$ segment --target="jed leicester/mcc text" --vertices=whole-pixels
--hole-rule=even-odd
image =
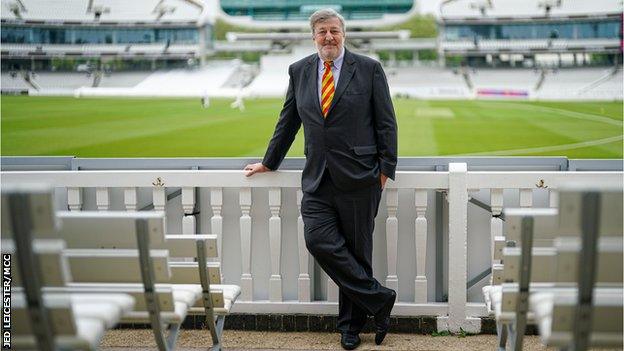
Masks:
[[[11,348],[11,280],[11,254],[3,254],[3,305],[2,314],[3,344],[3,348]]]

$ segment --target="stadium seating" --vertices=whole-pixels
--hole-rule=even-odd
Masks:
[[[534,89],[539,78],[540,74],[534,70],[528,69],[479,69],[470,75],[473,84],[476,89],[482,88],[513,89],[520,89],[529,91]]]
[[[294,47],[292,54],[269,54],[262,56],[259,67],[253,69],[253,74],[240,60],[218,61],[212,62],[199,69],[179,69],[150,72],[114,72],[102,75],[94,88],[94,74],[59,72],[37,72],[29,78],[37,86],[38,90],[25,81],[22,72],[2,72],[2,91],[26,91],[34,95],[41,95],[151,97],[163,96],[198,97],[224,97],[233,98],[242,95],[246,97],[284,97],[288,83],[288,65],[313,52],[312,46]],[[570,68],[546,71],[542,76],[541,70],[522,68],[497,68],[459,69],[419,66],[409,67],[385,67],[386,74],[392,94],[422,98],[479,98],[479,91],[491,89],[504,92],[513,91],[522,92],[521,98],[545,100],[572,100],[576,99],[619,100],[624,94],[624,89],[622,69],[606,68]],[[172,46],[167,51],[186,50],[182,45]],[[242,87],[234,81],[243,81],[246,85]]]
[[[287,68],[291,63],[295,62],[308,54],[312,53],[310,49],[304,52],[296,52],[290,55],[269,54],[261,57],[260,66],[260,72],[250,84],[247,88],[251,96],[258,96],[262,97],[273,96],[284,96],[288,86],[288,73]]]
[[[466,84],[461,74],[456,73],[449,69],[445,69],[432,67],[404,67],[402,68],[390,68],[386,69],[386,74],[391,93],[394,95],[398,95],[422,98],[467,98],[471,96],[470,90]]]
[[[621,68],[617,70],[601,68],[574,68],[570,69],[562,69],[548,74],[538,94],[539,98],[550,99],[579,99],[586,98],[617,99],[621,99],[624,92],[623,83],[623,76]],[[596,84],[592,84],[602,78],[608,78]]]
[[[26,83],[20,73],[21,72],[11,72],[13,73],[2,72],[1,79],[0,83],[3,91],[27,91],[32,88],[31,86]]]
[[[176,97],[235,96],[238,90],[222,88],[233,76],[237,74],[242,64],[240,60],[228,60],[226,61],[215,61],[199,69],[178,69],[163,71],[136,73],[124,73],[116,72],[107,77],[103,78],[100,87],[94,88],[84,86],[73,91],[73,96],[113,96],[136,97]],[[117,80],[126,86],[114,85]]]

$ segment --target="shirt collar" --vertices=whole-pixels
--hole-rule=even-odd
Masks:
[[[341,53],[333,62],[333,66],[338,70],[340,70],[343,62],[345,53],[345,49],[343,45]],[[319,59],[319,70],[324,70],[324,62],[322,58],[321,59],[320,54],[318,55]]]

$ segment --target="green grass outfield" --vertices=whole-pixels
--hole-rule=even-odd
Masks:
[[[273,131],[282,103],[281,99],[246,100],[246,110],[242,112],[229,108],[230,100],[213,99],[209,108],[202,108],[199,99],[135,99],[1,96],[1,152],[2,156],[27,155],[68,155],[82,157],[237,157],[262,156]],[[496,156],[566,156],[570,158],[622,158],[623,111],[622,102],[547,102],[466,100],[462,101],[433,101],[394,99],[399,128],[399,156],[487,155]],[[303,156],[303,139],[301,130],[288,156]]]

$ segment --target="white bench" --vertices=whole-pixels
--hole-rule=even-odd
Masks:
[[[501,285],[484,288],[484,294],[490,299],[489,303],[496,317],[499,337],[499,349],[505,349],[507,334],[511,336],[511,346],[517,350],[521,349],[523,336],[527,322],[537,322],[543,341],[548,345],[567,347],[573,345],[622,347],[622,189],[603,187],[594,190],[591,196],[582,201],[579,187],[569,192],[562,188],[559,220],[560,224],[556,234],[534,237],[533,224],[538,222],[545,211],[533,209],[516,209],[507,211],[504,216],[512,228],[508,233],[510,237],[517,236],[517,229],[524,227],[519,238],[513,241],[518,247],[506,247],[501,250],[502,266],[498,276]],[[590,324],[591,313],[599,315],[600,320]],[[595,305],[591,304],[593,290],[596,296]],[[582,205],[594,196],[593,203]],[[593,229],[587,223],[593,219]],[[596,210],[602,207],[604,211]]]
[[[561,288],[548,291],[536,292],[530,296],[530,304],[539,328],[541,339],[544,344],[552,346],[566,347],[574,341],[573,333],[575,321],[575,314],[578,303],[578,288]],[[593,315],[600,318],[593,318],[588,342],[593,347],[622,348],[622,321],[623,310],[622,302],[624,298],[621,288],[598,288],[593,290],[593,298],[592,311]]]
[[[27,187],[2,187],[2,253],[11,255],[12,268],[11,297],[12,327],[12,348],[50,350],[57,349],[96,350],[104,331],[115,326],[123,314],[133,310],[134,300],[131,296],[115,292],[111,294],[88,294],[48,293],[47,288],[63,286],[68,280],[70,275],[63,253],[65,246],[64,241],[52,238],[37,239],[38,233],[52,233],[56,231],[51,199],[51,190],[43,186],[31,186]]]
[[[535,313],[541,336],[546,345],[569,349],[582,350],[593,347],[621,348],[623,344],[622,303],[624,292],[622,279],[623,219],[623,185],[611,186],[600,184],[585,185],[568,184],[560,188],[560,235],[555,244],[558,251],[557,274],[565,280],[571,280],[576,278],[574,284],[557,282],[556,286],[564,289],[555,289],[553,294],[534,297],[534,305],[530,307]]]
[[[489,312],[495,316],[496,322],[499,349],[505,350],[509,334],[512,344],[516,343],[517,335],[516,331],[518,327],[516,299],[520,288],[518,284],[521,280],[523,247],[528,238],[530,247],[529,254],[535,260],[535,264],[526,267],[537,281],[548,282],[554,276],[552,267],[550,263],[555,255],[555,251],[547,245],[552,241],[551,231],[557,215],[557,209],[512,208],[503,210],[503,215],[505,219],[505,237],[499,237],[496,241],[504,241],[506,246],[494,253],[495,258],[500,259],[500,263],[493,265],[492,276],[492,284],[482,289]],[[535,236],[540,246],[533,248],[534,231],[536,227],[540,230]],[[525,227],[523,232],[523,218],[531,218],[530,223],[524,223]],[[528,232],[530,235],[527,239]]]
[[[240,287],[233,285],[214,284],[220,282],[220,267],[218,262],[208,262],[207,258],[217,258],[217,239],[215,235],[165,235],[164,213],[151,212],[59,212],[58,217],[62,224],[59,234],[67,243],[68,248],[65,252],[73,275],[73,281],[67,285],[76,291],[121,291],[137,298],[137,305],[134,312],[124,315],[121,321],[130,323],[149,322],[154,330],[156,340],[161,350],[173,348],[181,325],[187,315],[193,313],[205,316],[215,349],[219,349],[224,320],[240,292]],[[198,262],[170,262],[174,258],[193,258]],[[160,327],[163,323],[168,326],[169,332],[166,340]]]
[[[121,321],[147,323],[152,325],[158,346],[162,350],[173,349],[181,323],[189,312],[204,315],[212,337],[214,349],[219,349],[224,320],[240,292],[239,286],[220,284],[220,267],[218,262],[208,262],[206,257],[217,257],[215,235],[164,235],[164,213],[150,212],[59,212],[58,216],[38,217],[33,218],[33,235],[41,240],[61,239],[66,246],[62,250],[62,260],[57,263],[49,262],[63,278],[45,287],[45,293],[100,294],[126,293],[136,299],[135,309],[121,314]],[[44,199],[34,198],[32,207],[51,209],[51,196],[48,192]],[[171,262],[170,257],[192,258],[198,262]],[[9,221],[2,221],[3,233],[10,228]],[[163,325],[169,329],[168,337],[164,338]],[[3,205],[3,217],[7,207]]]
[[[492,284],[483,288],[484,298],[488,309],[496,318],[500,349],[506,349],[508,333],[511,337],[511,344],[516,350],[521,348],[526,323],[538,323],[537,316],[545,317],[543,306],[538,314],[534,314],[529,307],[529,300],[533,301],[533,295],[544,292],[547,296],[552,296],[552,291],[559,291],[563,288],[576,289],[579,277],[578,260],[583,214],[580,190],[586,187],[577,187],[572,191],[566,191],[563,185],[561,196],[560,216],[555,209],[508,209],[504,211],[505,225],[505,237],[495,237],[493,257]],[[622,194],[621,189],[602,186],[595,189],[603,195],[599,201],[600,205],[604,210],[595,215],[602,236],[619,235],[618,239],[614,241],[603,237],[604,242],[599,245],[595,266],[595,283],[601,287],[621,286],[622,268],[621,245],[622,229]],[[528,221],[532,222],[524,235],[522,232],[522,223]],[[528,246],[524,245],[523,237],[529,239]],[[543,322],[540,326],[551,325],[550,322]],[[535,301],[546,301],[549,299],[541,298]],[[521,276],[525,270],[524,284]],[[551,302],[551,306],[557,306],[557,302]],[[548,331],[541,335],[550,335]],[[549,338],[542,338],[546,343]],[[618,325],[616,318],[613,324]],[[613,306],[616,310],[621,307]]]

